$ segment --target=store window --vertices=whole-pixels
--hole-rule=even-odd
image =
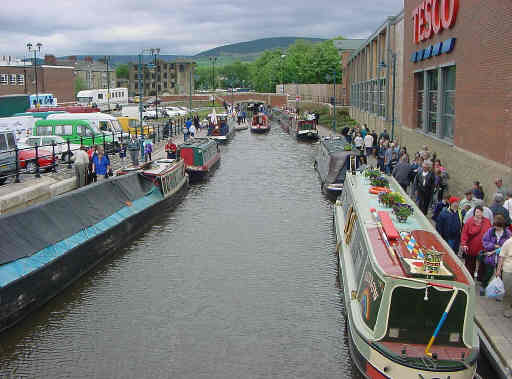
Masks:
[[[386,108],[385,103],[386,80],[384,79],[380,79],[379,82],[379,114],[381,117],[385,117]]]
[[[424,72],[420,72],[415,74],[416,85],[417,91],[416,101],[417,119],[416,127],[421,130],[423,130],[423,124],[424,114],[423,110],[424,96]]]
[[[20,85],[24,85],[25,83],[25,78],[23,74],[17,74],[17,84]]]
[[[12,85],[16,85],[16,74],[11,74],[9,77],[10,81],[9,79],[9,84]]]
[[[6,74],[0,74],[0,84],[4,85],[8,83],[8,75]]]
[[[438,119],[437,115],[438,109],[438,98],[439,100],[438,91],[438,70],[431,70],[427,72],[428,94],[428,103],[427,128],[427,133],[437,134],[438,130]]]
[[[369,93],[368,106],[368,111],[371,113],[373,113],[374,100],[374,83],[375,82],[371,81],[367,84],[369,84],[369,88],[368,93]]]
[[[442,133],[441,137],[449,139],[453,139],[454,134],[455,112],[455,96],[456,70],[456,66],[450,66],[442,69],[442,85],[443,91],[442,98],[443,96],[442,119]]]

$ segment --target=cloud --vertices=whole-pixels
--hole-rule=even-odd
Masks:
[[[181,0],[155,0],[151,1],[129,0],[94,0],[82,1],[60,0],[46,0],[38,5],[31,0],[3,0],[0,18],[2,37],[0,41],[0,55],[24,56],[27,42],[43,42],[42,54],[66,55],[87,54],[136,54],[144,47],[159,47],[164,54],[192,55],[204,50],[227,44],[268,37],[289,36],[330,38],[341,35],[350,38],[363,38],[368,36],[391,15],[397,14],[403,8],[403,0],[370,0],[346,1],[318,0],[314,1],[296,0],[261,0],[257,1],[241,0]]]

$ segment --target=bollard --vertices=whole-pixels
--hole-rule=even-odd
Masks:
[[[112,139],[113,149],[112,154],[114,154],[116,152],[114,148],[117,145],[114,143],[115,139],[115,133],[116,132],[112,131]],[[121,134],[119,141],[121,141],[122,141],[122,136]],[[120,142],[119,142],[118,141],[119,148],[121,144]]]
[[[19,174],[19,151],[17,145],[15,148],[16,170],[15,184],[16,183],[20,183]]]
[[[80,139],[80,145],[83,146],[83,137],[81,134]]]
[[[159,143],[161,139],[160,138],[160,125],[159,123],[157,127],[157,131],[158,135],[157,133],[157,139]]]
[[[35,176],[36,178],[40,178],[40,172],[39,161],[38,144],[36,143],[35,147],[35,151],[36,167],[36,171]]]
[[[95,144],[95,136],[93,133],[92,138],[92,146],[96,145]]]
[[[67,158],[68,164],[67,168],[70,169],[72,168],[71,163],[71,157],[70,142],[71,141],[67,140],[67,149],[68,147],[67,154]]]
[[[157,143],[156,142],[156,136],[154,131],[152,137],[153,144]],[[149,136],[149,127],[148,129],[148,138]]]
[[[102,134],[103,138],[103,151],[105,155],[107,153],[106,146],[106,138],[105,134]]]
[[[55,141],[52,140],[52,171],[54,172],[58,171],[56,169],[56,164],[55,147]]]

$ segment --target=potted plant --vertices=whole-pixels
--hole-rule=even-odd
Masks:
[[[364,172],[364,176],[368,179],[370,180],[375,179],[381,177],[382,174],[381,174],[380,170],[374,169],[366,169]]]
[[[396,203],[393,207],[393,212],[397,218],[400,223],[404,223],[406,222],[408,217],[413,214],[413,207],[405,203]]]
[[[381,187],[389,187],[389,180],[384,177],[380,176],[372,179],[370,179],[370,182],[372,186]]]
[[[396,204],[402,203],[405,201],[404,200],[400,194],[396,192],[392,192],[388,193],[384,192],[380,192],[378,196],[379,200],[380,203],[386,207],[392,207]]]

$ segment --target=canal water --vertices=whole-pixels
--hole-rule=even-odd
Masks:
[[[331,204],[321,193],[318,179],[312,165],[315,145],[297,142],[275,125],[269,135],[255,135],[246,130],[238,133],[230,144],[223,146],[222,164],[207,182],[191,185],[187,195],[174,211],[163,215],[143,234],[32,316],[3,335],[0,341],[0,376],[58,378],[349,378],[359,377],[350,360],[344,327],[342,292],[339,285]]]

